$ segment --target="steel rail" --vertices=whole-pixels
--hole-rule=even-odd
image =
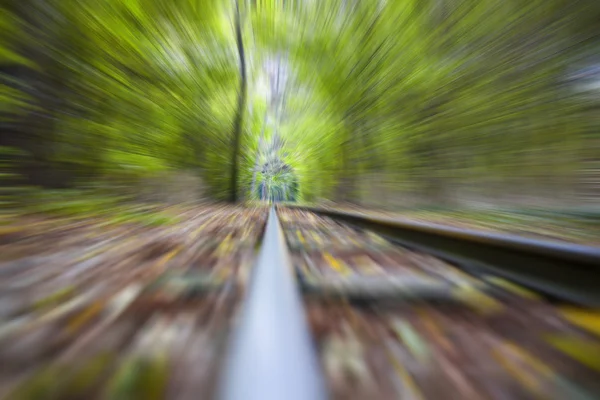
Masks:
[[[457,264],[475,275],[491,274],[509,279],[552,297],[587,306],[600,306],[600,248],[567,243],[526,238],[506,234],[482,232],[476,230],[456,228],[435,224],[403,221],[397,218],[372,215],[362,212],[344,211],[327,208],[292,206],[287,207],[309,211],[382,234],[408,247],[424,251]]]
[[[308,327],[298,287],[295,280],[294,272],[275,210],[271,208],[261,248],[251,278],[248,292],[242,305],[240,322],[233,334],[217,394],[219,399],[228,400],[317,400],[326,399],[327,395],[316,352]]]

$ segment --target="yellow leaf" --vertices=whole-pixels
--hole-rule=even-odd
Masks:
[[[301,232],[300,231],[296,231],[296,234],[299,240],[302,244],[305,244],[305,240]]]
[[[600,371],[600,344],[597,343],[576,338],[560,336],[548,336],[546,339],[551,345],[581,363],[597,371]]]
[[[485,314],[489,314],[497,312],[503,309],[503,305],[496,300],[482,292],[473,286],[469,285],[470,286],[463,286],[453,290],[452,293],[454,297],[477,311]]]
[[[72,318],[69,322],[67,326],[67,331],[70,333],[74,333],[83,325],[98,314],[99,314],[103,307],[103,303],[98,301],[93,303],[83,311],[79,314]]]
[[[485,280],[493,284],[509,291],[512,293],[528,299],[536,300],[540,299],[540,296],[534,292],[520,286],[504,279],[497,277],[490,277],[485,277]]]
[[[329,253],[325,253],[324,252],[323,257],[333,269],[345,275],[350,273],[349,269]]]
[[[600,335],[600,313],[596,311],[587,310],[568,307],[570,308],[562,308],[560,312],[562,316],[570,322],[581,328],[586,330],[597,335]]]

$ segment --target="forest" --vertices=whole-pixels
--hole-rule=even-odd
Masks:
[[[506,0],[333,0],[329,1],[221,0],[5,0],[0,7],[0,137],[4,206],[97,193],[136,199],[166,201],[199,197],[212,200],[242,201],[266,198],[314,203],[333,201],[375,207],[437,206],[441,207],[484,206],[575,208],[593,207],[600,192],[600,58],[600,3],[593,0]]]

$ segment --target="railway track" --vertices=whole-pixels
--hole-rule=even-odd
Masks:
[[[543,296],[493,275],[474,276],[466,273],[459,266],[422,251],[398,245],[377,235],[304,210],[282,208],[280,215],[296,270],[304,289],[306,312],[331,397],[335,399],[386,399],[409,398],[421,399],[460,398],[471,399],[596,398],[600,392],[598,365],[585,356],[585,348],[598,355],[597,323],[599,315],[590,310],[547,299]]]
[[[594,284],[566,289],[551,276],[542,274],[537,286],[532,271],[515,285],[515,267],[505,269],[506,255],[494,263],[480,258],[468,236],[450,236],[453,241],[463,240],[460,255],[448,250],[451,245],[419,236],[432,231],[399,226],[358,215],[342,216],[325,210],[216,207],[189,211],[176,226],[139,231],[134,228],[102,231],[84,226],[66,226],[54,231],[29,232],[16,238],[0,238],[0,357],[7,366],[0,371],[0,387],[6,399],[146,398],[298,399],[434,399],[449,398],[482,399],[591,399],[600,397],[600,316],[589,290]],[[513,261],[525,263],[523,254],[516,256],[516,247],[530,259],[542,258],[557,268],[569,259],[579,267],[593,265],[594,253],[589,249],[555,249],[549,253],[538,243],[520,246],[474,234],[480,246],[494,245],[496,253],[510,253]]]

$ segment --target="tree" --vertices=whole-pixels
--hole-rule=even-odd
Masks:
[[[240,68],[240,86],[238,98],[238,105],[234,123],[234,127],[232,147],[231,177],[229,198],[231,202],[237,202],[238,168],[238,161],[240,149],[240,139],[242,132],[243,117],[245,110],[247,93],[246,70],[246,62],[244,52],[244,44],[243,39],[240,13],[239,0],[236,0],[236,14],[235,21],[236,39]]]
[[[1,145],[20,148],[18,171],[24,175],[23,183],[57,187],[77,187],[83,184],[122,186],[134,185],[152,175],[184,170],[203,178],[213,199],[235,201],[246,194],[253,195],[265,175],[256,169],[266,166],[271,177],[282,164],[292,169],[299,200],[337,199],[361,203],[378,203],[396,198],[403,205],[411,200],[421,205],[456,206],[473,199],[512,203],[525,194],[538,201],[559,197],[548,193],[596,193],[592,183],[598,161],[597,80],[594,72],[599,8],[594,1],[535,0],[525,5],[493,0],[281,1],[269,0],[250,2],[135,0],[72,0],[43,2],[10,0],[3,6],[0,20],[0,101]],[[276,139],[279,144],[274,155],[262,150]],[[259,80],[275,71],[273,82],[262,85]]]

